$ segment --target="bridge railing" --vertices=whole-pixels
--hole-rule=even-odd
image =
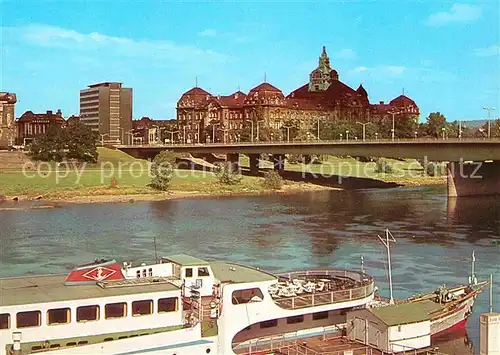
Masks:
[[[395,139],[364,139],[366,140],[359,139],[315,140],[264,141],[226,142],[196,143],[171,143],[159,144],[155,143],[147,144],[121,145],[114,145],[118,147],[134,147],[138,148],[151,147],[204,147],[202,146],[209,147],[232,146],[236,147],[241,146],[245,146],[282,145],[314,145],[337,144],[341,145],[350,144],[364,144],[368,143],[373,144],[386,144],[390,143],[394,144],[437,143],[443,144],[456,143],[468,143],[472,142],[479,143],[500,143],[500,138],[448,138],[444,139],[430,138],[397,138]]]

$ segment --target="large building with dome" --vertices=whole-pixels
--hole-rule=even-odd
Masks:
[[[403,94],[388,103],[381,102],[371,105],[366,89],[361,85],[354,89],[340,81],[339,74],[332,66],[324,46],[317,67],[310,73],[308,82],[285,96],[281,90],[268,82],[264,82],[250,90],[247,94],[237,91],[229,95],[215,95],[197,86],[183,93],[177,104],[177,116],[180,138],[186,142],[233,141],[237,141],[242,130],[251,125],[277,130],[287,127],[293,126],[298,130],[314,131],[319,122],[379,122],[390,119],[394,111],[399,116],[418,118],[419,108],[413,100]]]

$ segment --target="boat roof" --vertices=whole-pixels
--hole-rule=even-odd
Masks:
[[[405,303],[377,308],[371,308],[368,310],[388,326],[416,323],[429,320],[432,318],[431,312],[433,312],[441,308],[442,306],[430,300],[422,300],[424,301]]]
[[[277,280],[277,276],[258,269],[245,266],[227,262],[223,262],[215,261],[210,263],[210,266],[213,272],[216,279],[223,283],[225,282],[238,283],[246,283],[257,282],[270,281]]]
[[[0,279],[0,306],[10,306],[41,303],[87,299],[138,294],[180,290],[170,282],[161,282],[138,284],[134,284],[133,287],[102,287],[96,284],[84,284],[76,286],[68,286],[64,284],[67,274],[61,275],[51,275],[8,278]]]
[[[170,261],[176,264],[178,264],[182,266],[202,266],[207,265],[210,263],[207,261],[190,255],[184,254],[178,254],[174,255],[162,257],[163,260]]]

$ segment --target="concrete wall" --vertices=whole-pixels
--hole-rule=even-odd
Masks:
[[[480,355],[500,355],[500,313],[492,313],[488,314],[482,314],[480,317]]]

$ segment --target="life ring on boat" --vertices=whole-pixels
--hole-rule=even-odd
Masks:
[[[213,300],[211,301],[210,301],[209,305],[211,309],[215,309],[217,307],[217,303]]]
[[[380,301],[381,299],[382,298],[378,295],[376,295],[375,298],[375,300]]]

